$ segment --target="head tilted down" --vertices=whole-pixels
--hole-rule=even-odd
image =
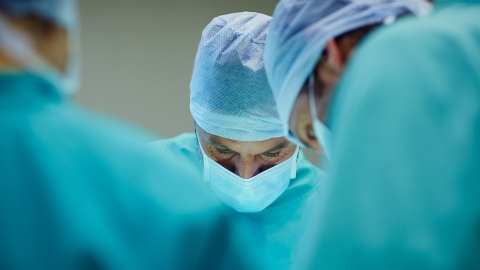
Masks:
[[[274,99],[265,74],[263,59],[263,53],[270,17],[262,14],[246,12],[218,16],[204,29],[198,50],[191,84],[190,109],[196,125],[196,130],[204,163],[205,180],[209,182],[216,193],[223,201],[238,211],[259,211],[267,206],[287,188],[289,180],[295,175],[291,171],[295,165],[298,148],[283,137],[282,126],[276,110]]]

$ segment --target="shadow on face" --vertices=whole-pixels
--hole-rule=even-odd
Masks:
[[[248,179],[273,167],[292,157],[296,150],[296,146],[282,137],[269,139],[264,141],[256,141],[248,142],[232,140],[211,134],[196,125],[196,129],[200,144],[206,155],[213,160],[228,170],[245,179]]]
[[[306,92],[304,88],[300,93],[297,98],[292,109],[289,120],[289,127],[290,133],[302,142],[305,146],[316,149],[317,148],[313,148],[319,144],[314,134],[313,127],[312,117],[311,117],[307,91]]]

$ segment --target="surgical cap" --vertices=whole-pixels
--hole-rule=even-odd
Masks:
[[[268,27],[271,17],[266,15],[250,12],[243,12],[220,16],[213,19],[203,31],[196,58],[191,82],[190,109],[195,122],[203,129],[209,133],[229,139],[241,141],[260,141],[283,136],[281,123],[278,116],[272,92],[269,86],[264,67],[263,54]]]
[[[11,15],[15,16],[19,16],[27,14],[35,14],[40,17],[47,19],[69,30],[71,30],[78,26],[78,15],[77,0],[0,0],[0,8],[4,10]]]
[[[293,105],[306,80],[313,70],[321,55],[328,40],[353,30],[369,25],[390,21],[397,16],[410,13],[421,15],[428,14],[431,5],[421,0],[281,0],[275,9],[266,44],[265,53],[265,65],[268,78],[273,91],[279,115],[284,126],[284,132],[288,133],[288,122]]]

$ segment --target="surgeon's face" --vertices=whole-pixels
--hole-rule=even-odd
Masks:
[[[225,168],[245,179],[250,178],[290,158],[296,152],[296,146],[288,141],[284,137],[270,139],[263,141],[245,142],[232,140],[210,134],[196,125],[197,132],[201,146],[207,156]]]

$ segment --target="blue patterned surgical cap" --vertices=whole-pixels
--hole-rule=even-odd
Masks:
[[[272,92],[269,86],[264,67],[263,55],[268,27],[271,17],[266,15],[250,12],[244,12],[220,16],[213,19],[203,31],[196,58],[191,83],[190,108],[193,118],[200,127],[209,133],[229,139],[241,141],[260,141],[283,136],[282,129]]]

